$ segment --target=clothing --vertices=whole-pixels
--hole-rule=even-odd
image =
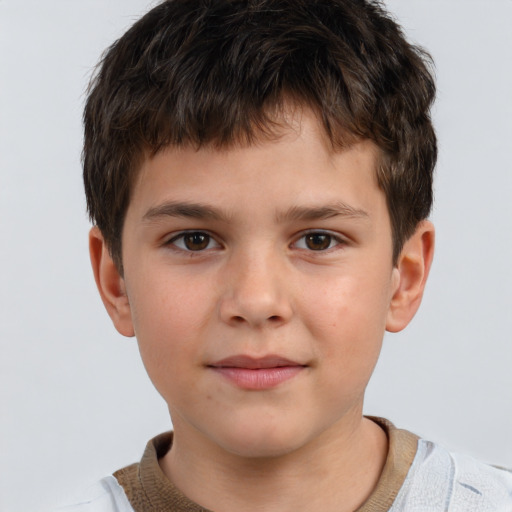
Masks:
[[[421,439],[407,431],[398,429],[386,420],[373,418],[387,433],[389,444],[389,450],[383,471],[376,487],[368,499],[356,512],[512,512],[512,472],[483,464],[469,457],[451,454],[439,445]],[[64,512],[209,512],[184,496],[165,476],[161,470],[157,460],[170,449],[172,442],[172,432],[158,436],[149,442],[140,463],[133,464],[104,479],[90,490],[87,499],[76,505],[58,510]]]

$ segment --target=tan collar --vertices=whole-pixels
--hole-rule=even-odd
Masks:
[[[133,464],[114,473],[115,477],[123,488],[135,512],[211,512],[188,499],[169,481],[160,468],[158,461],[172,446],[172,431],[157,436],[148,443],[140,463]],[[367,500],[356,512],[382,512],[388,510],[391,506],[403,484],[416,453],[418,437],[407,431],[395,428],[393,424],[384,419],[372,417],[371,419],[384,429],[388,437],[389,447],[387,458],[380,478],[374,490]]]
[[[383,470],[378,482],[374,490],[364,504],[354,512],[382,512],[390,509],[399,491],[403,484],[417,452],[418,437],[415,435],[405,430],[397,429],[392,423],[385,419],[374,417],[368,417],[385,430],[389,443],[388,452]]]

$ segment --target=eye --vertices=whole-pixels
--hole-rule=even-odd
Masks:
[[[307,233],[298,239],[298,240],[294,245],[296,248],[314,251],[325,251],[343,243],[343,240],[338,237],[328,233],[319,231],[320,232],[311,232]]]
[[[187,251],[197,252],[220,247],[220,245],[214,240],[212,236],[207,233],[198,231],[191,232],[182,233],[174,237],[167,242],[167,245],[172,245],[182,250]]]

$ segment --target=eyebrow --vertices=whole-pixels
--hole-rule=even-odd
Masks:
[[[195,219],[227,220],[227,215],[215,208],[199,203],[179,202],[171,201],[151,208],[144,214],[143,219],[144,220],[152,221],[162,217],[183,217]]]
[[[283,212],[276,213],[276,220],[278,223],[294,221],[310,221],[341,217],[360,219],[370,218],[368,213],[361,209],[355,208],[343,202],[338,202],[321,206],[294,206]],[[164,217],[181,217],[202,220],[212,220],[228,222],[230,218],[227,214],[214,207],[199,203],[169,201],[157,206],[151,208],[143,215],[143,220],[148,221],[152,221]]]
[[[343,202],[338,202],[330,204],[316,207],[299,206],[295,206],[283,213],[279,213],[276,217],[278,222],[289,221],[307,221],[322,220],[340,216],[343,217],[358,219],[362,219],[369,218],[369,214],[364,210],[353,207]]]

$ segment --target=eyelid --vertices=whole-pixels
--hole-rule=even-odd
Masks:
[[[179,251],[192,254],[205,252],[213,249],[217,249],[223,247],[218,241],[215,235],[214,235],[207,230],[195,229],[189,229],[174,233],[168,238],[164,241],[163,245],[169,247],[173,250]],[[185,246],[181,247],[175,243],[176,241],[184,238],[188,234],[200,234],[205,235],[209,237],[209,242],[207,247],[203,249],[195,251],[189,249]],[[212,242],[215,244],[214,247],[209,247]]]
[[[306,251],[313,253],[324,253],[329,252],[332,250],[336,250],[340,246],[344,246],[348,244],[348,239],[338,233],[323,229],[310,229],[301,233],[290,246]],[[304,239],[307,235],[315,234],[328,236],[332,238],[332,241],[336,242],[334,246],[324,249],[320,250],[316,250],[305,247],[297,247],[298,242]]]

